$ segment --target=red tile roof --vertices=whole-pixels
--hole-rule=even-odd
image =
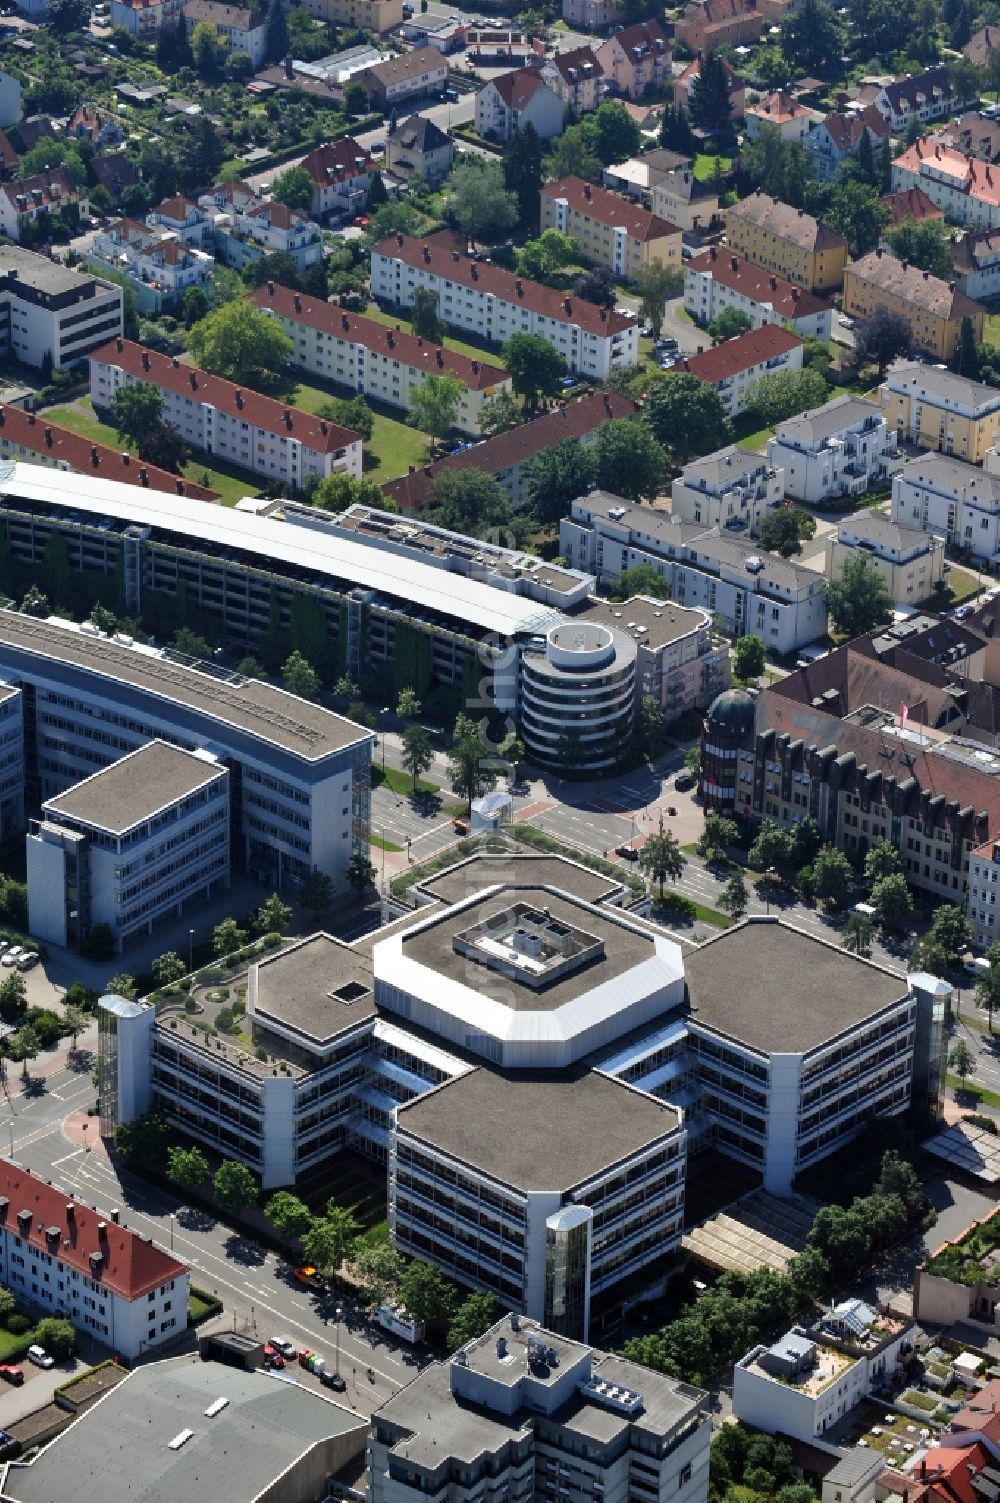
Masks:
[[[25,447],[42,456],[49,462],[61,464],[80,474],[99,475],[104,478],[196,499],[211,501],[219,499],[217,493],[104,444],[95,443],[80,434],[45,421],[44,416],[26,412],[18,406],[0,404],[0,440]]]
[[[31,1247],[60,1259],[63,1263],[129,1300],[137,1299],[163,1284],[188,1272],[186,1265],[98,1211],[86,1205],[5,1158],[0,1161],[0,1223],[9,1234],[25,1237]],[[17,1216],[22,1210],[31,1212],[30,1229],[23,1230]],[[47,1239],[47,1228],[58,1229],[58,1239]],[[101,1261],[92,1266],[91,1255],[101,1254]]]
[[[547,185],[542,191],[542,198],[566,200],[570,208],[612,228],[624,227],[631,238],[646,242],[672,235],[681,236],[682,232],[678,227],[629,200],[620,197],[604,188],[593,185],[576,176],[568,176]]]
[[[336,180],[351,178],[374,171],[374,164],[370,155],[353,137],[345,136],[335,141],[325,143],[317,147],[302,160],[301,165],[312,179],[316,186],[323,187]]]
[[[893,163],[901,170],[920,176],[924,162],[935,178],[944,180],[947,186],[967,194],[970,198],[995,208],[1000,206],[1000,168],[946,146],[939,145],[930,138],[925,140],[920,138]]]
[[[383,486],[383,492],[403,510],[419,509],[430,501],[433,482],[440,475],[453,470],[478,469],[496,475],[524,463],[567,438],[583,438],[595,431],[602,422],[631,417],[637,409],[629,398],[611,391],[595,391],[575,401],[559,407],[511,430],[400,478]]]
[[[481,390],[508,379],[507,372],[498,366],[451,351],[398,328],[394,329],[362,315],[349,314],[324,301],[318,301],[274,282],[268,282],[255,289],[251,296],[259,307],[272,310],[279,316],[308,326],[336,338],[362,345],[371,352],[388,356],[410,366],[431,371],[446,371],[454,375],[471,390]]]
[[[910,220],[922,221],[928,219],[944,220],[944,213],[928,196],[920,187],[913,187],[888,195],[885,200],[890,209],[892,217],[890,223],[895,226]]]
[[[807,107],[783,91],[779,90],[768,94],[747,109],[747,115],[757,116],[771,123],[778,124],[804,116],[811,116],[813,112]]]
[[[575,86],[583,79],[597,79],[604,76],[604,70],[591,46],[585,45],[560,54],[556,54],[549,60],[552,66],[557,70],[568,85]]]
[[[155,206],[152,212],[158,216],[176,221],[183,222],[191,212],[198,210],[198,205],[193,201],[182,196],[176,196],[165,200]]]
[[[631,328],[632,322],[616,312],[515,275],[487,262],[474,260],[453,247],[453,237],[446,232],[423,240],[401,234],[392,236],[375,246],[373,253],[448,279],[458,284],[563,323],[575,325],[594,335],[611,336]]]
[[[770,273],[749,260],[718,247],[712,247],[707,251],[687,262],[687,270],[710,275],[724,285],[755,302],[770,304],[781,318],[795,319],[823,312],[832,307],[829,302]]]
[[[491,81],[506,106],[510,109],[522,110],[540,88],[549,88],[538,72],[531,68],[525,68],[502,74]]]
[[[230,417],[249,422],[258,428],[285,437],[294,438],[306,448],[319,453],[329,453],[360,441],[357,433],[249,389],[240,388],[233,383],[128,340],[116,339],[92,352],[89,360],[119,368],[135,379],[147,382],[227,413]]]
[[[797,347],[803,347],[803,340],[782,326],[775,324],[767,324],[730,339],[715,347],[677,362],[674,369],[691,373],[703,381],[713,385],[739,372],[786,354]]]
[[[641,53],[648,49],[657,50],[661,55],[669,51],[669,40],[665,31],[657,20],[651,19],[622,28],[614,33],[610,39],[618,43],[626,53]]]

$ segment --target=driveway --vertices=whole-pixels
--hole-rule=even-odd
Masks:
[[[65,1383],[77,1373],[84,1371],[109,1355],[107,1351],[86,1343],[87,1356],[80,1355],[58,1361],[52,1369],[43,1370],[25,1359],[17,1364],[24,1372],[24,1384],[20,1387],[13,1387],[0,1380],[0,1428],[5,1428],[50,1403],[55,1389]]]

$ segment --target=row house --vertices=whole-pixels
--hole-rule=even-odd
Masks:
[[[380,34],[397,29],[403,23],[403,0],[304,0],[303,9],[310,15],[334,26]]]
[[[943,65],[931,68],[918,75],[906,75],[878,88],[871,101],[887,123],[894,135],[904,134],[913,121],[925,124],[946,118],[973,103],[974,97],[959,96],[955,91],[947,68]]]
[[[310,476],[324,477],[341,471],[359,478],[362,472],[362,440],[355,432],[190,366],[127,340],[117,339],[97,350],[90,356],[90,389],[92,401],[98,408],[109,409],[115,392],[123,386],[143,381],[156,387],[165,399],[164,420],[176,427],[191,448],[227,461],[241,469],[301,491]]]
[[[803,337],[811,335],[828,341],[831,337],[832,307],[829,302],[723,247],[713,246],[686,263],[683,307],[699,325],[706,326],[729,307],[747,314],[755,328],[767,323],[781,323]]]
[[[636,280],[652,265],[680,267],[682,263],[682,233],[680,228],[661,219],[643,207],[573,175],[544,186],[540,196],[540,229],[555,228],[577,239],[583,256],[587,261],[610,268],[619,280]]]
[[[441,93],[447,84],[448,64],[445,56],[433,46],[419,46],[406,53],[362,69],[352,77],[366,89],[371,107],[388,113],[405,101]]]
[[[753,390],[759,380],[783,372],[799,371],[802,367],[803,341],[780,324],[765,324],[760,327],[678,361],[674,370],[694,375],[717,391],[727,417],[732,418],[746,411],[751,402]]]
[[[786,496],[815,505],[844,496],[864,494],[870,487],[886,486],[904,461],[897,449],[897,432],[889,429],[878,406],[859,398],[844,394],[819,407],[779,423],[766,448],[770,464],[784,469]]]
[[[491,345],[501,345],[516,333],[538,334],[562,354],[570,371],[604,381],[613,370],[631,367],[638,362],[638,322],[615,311],[560,292],[464,254],[455,245],[454,238],[446,232],[421,240],[400,233],[376,245],[372,252],[371,287],[373,296],[381,303],[397,308],[411,308],[418,286],[437,294],[439,314],[450,327],[467,330]]]

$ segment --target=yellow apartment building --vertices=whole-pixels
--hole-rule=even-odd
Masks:
[[[908,360],[898,360],[891,365],[879,390],[879,402],[888,427],[896,429],[900,438],[926,449],[944,453],[973,465],[980,465],[1000,437],[1000,390],[945,370]]]
[[[618,279],[636,279],[647,267],[658,263],[679,268],[682,264],[682,230],[637,204],[574,176],[569,176],[548,185],[540,193],[540,229],[555,228],[577,239],[586,261],[609,267]]]
[[[964,318],[970,318],[977,343],[982,340],[985,314],[982,306],[965,295],[954,284],[935,277],[915,266],[904,263],[882,249],[877,249],[847,266],[844,274],[843,311],[855,318],[866,317],[877,307],[887,307],[903,315],[910,323],[914,345],[942,361],[948,362],[955,352]]]
[[[349,27],[383,33],[401,26],[403,19],[403,0],[301,0],[304,10],[313,17],[338,26]]]
[[[726,239],[729,246],[749,260],[807,290],[821,294],[839,290],[843,283],[848,256],[847,242],[841,235],[812,216],[758,191],[726,210]]]

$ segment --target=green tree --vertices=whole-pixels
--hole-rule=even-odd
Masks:
[[[359,434],[365,441],[370,441],[374,433],[374,413],[363,396],[359,394],[351,398],[336,398],[322,405],[317,413],[320,417],[337,424]]]
[[[415,720],[419,718],[422,708],[420,700],[412,687],[404,687],[398,695],[395,713],[398,717],[408,720]]]
[[[29,1022],[25,1022],[7,1041],[7,1051],[11,1059],[22,1063],[22,1079],[26,1081],[30,1078],[28,1066],[30,1061],[36,1058],[42,1046],[38,1031]]]
[[[503,346],[502,353],[504,362],[512,378],[514,391],[524,398],[525,407],[530,411],[536,410],[542,398],[556,398],[560,393],[562,380],[566,373],[566,360],[549,342],[540,336],[531,334],[515,334]]]
[[[363,505],[382,510],[395,509],[382,494],[377,482],[370,477],[357,477],[342,471],[320,478],[309,494],[310,504],[333,513],[341,513],[353,505]]]
[[[56,1317],[46,1317],[39,1321],[35,1329],[35,1342],[59,1360],[69,1357],[74,1351],[76,1346],[76,1334],[72,1323],[67,1319]]]
[[[829,614],[837,631],[852,639],[892,620],[893,598],[883,578],[863,552],[845,560],[837,577],[826,584],[826,597]]]
[[[796,70],[808,74],[813,74],[839,62],[844,44],[843,27],[836,11],[822,0],[804,0],[803,6],[795,13],[788,13],[780,26],[781,50]]]
[[[958,1080],[958,1084],[955,1089],[956,1098],[960,1089],[964,1088],[965,1082],[968,1077],[976,1073],[977,1063],[975,1056],[964,1038],[959,1038],[950,1049],[948,1056],[948,1065]]]
[[[191,36],[191,45],[195,69],[203,80],[212,80],[217,78],[224,68],[227,48],[225,40],[214,25],[208,22],[200,22],[195,26]]]
[[[849,952],[865,958],[870,957],[874,938],[874,924],[865,914],[849,913],[845,919],[841,938],[842,946]]]
[[[137,450],[163,420],[165,408],[165,400],[159,388],[149,383],[139,381],[118,387],[114,393],[111,402],[111,412],[118,440],[123,444],[130,444]]]
[[[448,757],[448,770],[453,790],[471,807],[471,802],[492,789],[496,780],[495,769],[488,764],[479,724],[469,716],[459,713],[454,726],[452,747]]]
[[[518,221],[518,200],[505,188],[502,164],[496,161],[476,156],[466,156],[454,167],[447,184],[444,211],[447,222],[470,240],[490,244],[509,232]]]
[[[277,175],[272,184],[271,195],[273,199],[291,209],[309,213],[312,207],[313,195],[313,182],[308,172],[302,166],[296,166],[287,169]]]
[[[996,365],[994,348],[977,342],[972,319],[966,315],[962,320],[960,327],[960,335],[951,364],[953,369],[959,374],[973,380],[986,379],[993,385],[997,384],[996,376],[983,369],[984,359],[989,351],[991,365]]]
[[[333,899],[333,882],[329,875],[315,867],[303,883],[300,893],[300,898],[303,905],[313,916],[315,921],[322,914],[329,910]]]
[[[580,263],[581,254],[579,244],[574,238],[555,228],[548,228],[543,231],[537,239],[528,240],[518,256],[517,269],[522,276],[545,283],[560,285],[559,275],[566,267]]]
[[[880,923],[887,928],[900,928],[904,926],[912,913],[913,901],[909,888],[902,874],[895,874],[883,878],[873,886],[869,899],[870,904],[875,910]]]
[[[732,429],[719,394],[714,387],[687,373],[677,373],[651,382],[644,417],[653,434],[679,464],[712,451],[730,441]]]
[[[651,499],[658,495],[664,484],[667,466],[667,458],[663,448],[648,427],[629,419],[601,422],[596,431],[592,446],[594,480],[598,486],[632,500]]]
[[[897,226],[887,229],[885,237],[890,245],[894,254],[901,260],[919,267],[934,276],[947,281],[953,278],[953,248],[951,231],[944,222],[932,219],[920,221],[909,219]]]
[[[624,602],[636,595],[641,595],[660,600],[668,600],[670,596],[669,587],[664,579],[650,563],[640,563],[622,572],[609,591],[611,600]]]
[[[719,895],[718,902],[723,911],[729,913],[734,922],[738,922],[747,912],[748,904],[748,890],[742,870],[737,867],[732,872],[726,884]]]
[[[467,469],[442,469],[432,483],[428,520],[448,529],[482,537],[507,520],[508,512],[507,495],[499,481],[491,474],[471,467]]]
[[[733,647],[732,667],[734,678],[739,682],[745,684],[757,681],[765,670],[765,651],[762,639],[755,635],[749,634],[737,639]]]
[[[874,842],[866,854],[864,866],[864,877],[871,883],[878,882],[885,877],[903,873],[901,856],[895,845],[887,839],[879,839]]]
[[[70,1036],[72,1050],[75,1051],[79,1034],[85,1031],[91,1021],[90,1015],[81,1008],[76,1006],[63,1004],[62,1022],[63,1030]]]
[[[698,150],[697,140],[682,109],[670,104],[664,108],[661,120],[659,146],[693,158]]]
[[[812,864],[814,890],[817,898],[835,907],[842,907],[848,899],[853,873],[850,863],[844,854],[829,844],[819,851]]]
[[[283,1236],[289,1239],[299,1239],[310,1229],[314,1219],[309,1207],[298,1197],[291,1192],[282,1190],[275,1193],[265,1204],[264,1213],[276,1230]]]
[[[90,8],[88,0],[50,0],[47,12],[48,25],[57,36],[65,36],[75,32],[83,31],[88,25],[90,17]]]
[[[652,880],[656,879],[662,899],[665,880],[677,881],[682,874],[686,863],[686,859],[676,838],[671,831],[662,830],[649,836],[639,853],[639,864]]]
[[[374,865],[363,853],[356,853],[349,862],[346,873],[348,883],[359,897],[365,892],[375,888],[377,881],[377,875]]]
[[[328,1277],[335,1275],[350,1252],[360,1232],[360,1224],[353,1210],[329,1200],[323,1217],[314,1220],[302,1238],[303,1254],[309,1264],[316,1267],[320,1273]]]
[[[890,207],[879,197],[877,189],[866,183],[844,179],[837,182],[831,191],[825,217],[826,222],[847,240],[851,258],[856,259],[876,247],[891,215]]]
[[[249,300],[227,303],[213,311],[192,328],[189,339],[190,350],[196,362],[205,369],[252,390],[273,391],[287,384],[286,366],[293,353],[292,341],[277,321]]]
[[[765,549],[778,553],[785,558],[789,558],[801,552],[801,541],[813,538],[816,530],[816,519],[803,508],[780,506],[763,518],[760,529],[760,542]]]
[[[710,49],[702,56],[696,87],[689,90],[687,109],[693,124],[711,134],[718,132],[723,125],[729,125],[731,113],[729,80],[723,58]]]
[[[499,746],[498,751],[499,757],[511,767],[515,774],[519,766],[525,760],[526,750],[524,743],[516,732],[512,730],[504,737]]]
[[[753,384],[746,397],[746,407],[755,413],[763,426],[775,426],[780,422],[823,404],[829,397],[829,387],[821,372],[811,366],[797,371],[785,371],[762,377]]]
[[[188,331],[209,312],[210,306],[208,298],[204,290],[199,286],[192,286],[186,289],[182,299],[182,315],[185,327]],[[124,391],[130,388],[119,388]],[[150,387],[151,391],[157,389]]]
[[[267,11],[267,57],[273,63],[283,62],[289,50],[289,34],[286,16],[286,0],[270,0]]]
[[[698,842],[698,852],[709,860],[717,860],[725,858],[729,847],[738,843],[739,831],[735,821],[717,812],[708,812],[705,816],[702,834]]]
[[[387,1241],[361,1242],[356,1244],[350,1263],[352,1276],[362,1285],[369,1302],[374,1305],[383,1303],[395,1290],[402,1271],[402,1262],[391,1242]]]
[[[658,699],[652,695],[643,695],[640,700],[635,726],[635,739],[642,756],[648,760],[652,760],[660,754],[667,740],[666,723],[663,709]]]
[[[167,986],[178,980],[186,974],[187,968],[185,964],[175,952],[165,952],[153,959],[150,969],[156,983],[160,987]]]
[[[446,326],[439,312],[438,296],[431,288],[417,287],[414,291],[414,298],[410,313],[413,333],[435,344],[442,344],[446,335]]]
[[[640,311],[642,319],[652,327],[654,337],[659,338],[668,300],[681,294],[683,290],[684,274],[679,268],[655,262],[641,273],[637,283],[640,302]]]
[[[221,921],[213,930],[213,953],[220,958],[230,955],[243,948],[247,943],[248,936],[246,930],[240,927],[234,918],[229,917]]]
[[[135,977],[127,973],[119,972],[114,975],[107,981],[105,989],[107,993],[119,996],[127,1000],[135,1000],[137,996],[137,986]]]
[[[629,159],[638,152],[641,140],[639,127],[619,100],[607,100],[596,109],[585,115],[580,125],[586,145],[600,163],[606,166]]]
[[[794,868],[794,855],[791,837],[788,831],[782,829],[772,821],[765,819],[762,823],[755,838],[748,851],[748,863],[754,870],[763,872],[772,869],[784,875]]]
[[[912,328],[907,318],[895,310],[883,305],[877,305],[870,314],[857,320],[854,332],[856,358],[861,365],[872,363],[877,365],[880,377],[895,358],[908,352],[913,341]]]
[[[978,1007],[987,1008],[989,1033],[993,1034],[993,1017],[995,1011],[1000,1004],[1000,965],[991,964],[989,968],[978,977],[975,988],[975,996]]]
[[[447,372],[439,376],[426,372],[422,381],[411,389],[409,397],[409,421],[432,439],[431,449],[433,454],[437,442],[449,432],[457,420],[465,388],[460,379],[454,375]]]
[[[396,1289],[397,1295],[404,1308],[412,1319],[428,1324],[448,1319],[455,1308],[457,1292],[435,1265],[414,1259],[401,1270]]]
[[[23,1015],[27,1007],[27,994],[24,976],[13,969],[0,983],[0,1017],[6,1023],[16,1023]]]
[[[929,933],[936,943],[940,944],[949,960],[954,961],[968,948],[972,939],[972,928],[965,911],[956,905],[942,904],[936,907]]]
[[[528,504],[536,519],[546,525],[556,524],[568,514],[573,500],[586,493],[593,481],[594,465],[592,452],[577,438],[573,437],[563,440],[550,449],[545,450],[531,462],[528,475]]]
[[[207,1159],[200,1149],[195,1147],[188,1149],[173,1145],[168,1151],[167,1160],[167,1177],[183,1191],[187,1193],[195,1192],[207,1184],[210,1177],[210,1167]]]
[[[448,1330],[447,1345],[449,1352],[454,1352],[483,1335],[502,1315],[502,1308],[496,1299],[490,1294],[475,1292],[468,1295],[454,1312]]]
[[[231,1160],[223,1160],[216,1171],[213,1180],[214,1197],[221,1209],[236,1219],[245,1211],[256,1205],[260,1188],[253,1173],[244,1164]]]
[[[358,117],[364,114],[368,107],[369,96],[363,84],[357,79],[350,79],[344,88],[344,109],[348,116]]]
[[[114,1144],[116,1154],[127,1167],[141,1167],[156,1170],[165,1166],[171,1135],[170,1125],[158,1110],[150,1110],[140,1115],[130,1123],[120,1123],[115,1131]]]
[[[748,315],[742,311],[733,307],[728,307],[707,325],[707,330],[714,340],[721,342],[733,338],[750,331],[753,326],[752,321]]]
[[[319,692],[319,677],[306,658],[297,651],[293,651],[283,665],[282,674],[284,687],[289,693],[304,699],[317,699]]]
[[[281,900],[277,893],[272,893],[265,901],[252,917],[250,926],[253,934],[283,934],[292,916],[292,908]]]
[[[509,388],[503,385],[493,397],[485,399],[480,408],[479,425],[480,432],[484,437],[491,436],[504,432],[518,425],[521,420],[521,409]]]
[[[402,757],[403,767],[411,774],[413,792],[416,793],[418,779],[432,765],[433,753],[429,734],[421,725],[411,724],[404,730],[402,740]]]
[[[580,124],[566,128],[549,142],[545,163],[545,175],[552,180],[570,176],[577,176],[587,181],[599,181],[602,171],[602,166]]]
[[[543,147],[534,126],[529,122],[515,132],[505,146],[503,154],[503,175],[505,188],[516,196],[520,222],[525,229],[532,230],[537,227],[539,219],[539,195],[543,181]]]

